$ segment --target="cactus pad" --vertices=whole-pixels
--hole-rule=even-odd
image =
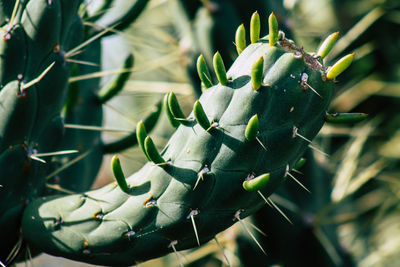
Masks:
[[[166,254],[170,252],[194,247],[213,239],[215,235],[261,208],[265,203],[260,194],[267,197],[283,182],[309,145],[324,123],[326,113],[333,94],[333,81],[326,79],[326,70],[319,56],[311,56],[295,45],[280,32],[278,42],[271,47],[267,37],[259,40],[243,50],[226,74],[227,80],[225,85],[217,84],[207,89],[199,99],[202,109],[198,111],[202,116],[191,113],[186,119],[176,118],[181,124],[160,154],[149,137],[145,140],[144,151],[153,162],[147,163],[141,170],[127,178],[128,190],[121,190],[116,183],[85,193],[59,197],[49,197],[36,200],[27,206],[23,219],[23,233],[26,240],[48,253],[94,264],[109,265],[130,265]],[[259,79],[260,88],[254,89],[252,79]],[[254,127],[252,117],[257,114],[258,132]],[[252,128],[252,138],[246,138],[246,130]],[[252,75],[254,64],[261,75]],[[173,107],[169,106],[168,112],[174,114]],[[259,58],[263,58],[261,71]],[[207,130],[204,125],[211,125]],[[250,183],[243,183],[255,179]]]

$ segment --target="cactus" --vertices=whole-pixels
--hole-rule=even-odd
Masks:
[[[20,230],[22,213],[27,203],[38,197],[55,193],[49,187],[66,191],[83,191],[89,189],[97,173],[103,154],[111,150],[120,150],[136,144],[135,132],[125,139],[111,144],[103,144],[100,138],[100,132],[87,134],[76,131],[72,133],[65,130],[66,126],[64,122],[70,123],[76,120],[89,125],[102,126],[102,104],[120,90],[127,78],[127,73],[117,74],[117,83],[108,88],[105,94],[97,93],[100,88],[100,80],[84,81],[68,86],[70,75],[81,75],[90,73],[94,70],[83,64],[97,63],[101,56],[100,41],[99,37],[109,33],[108,29],[100,32],[88,26],[84,26],[79,11],[82,0],[71,1],[23,0],[9,1],[0,1],[0,15],[2,38],[0,45],[0,117],[0,163],[1,167],[0,186],[0,234],[2,241],[0,245],[0,263],[9,265],[23,248]],[[116,29],[122,29],[131,23],[143,9],[147,1],[133,1],[131,8],[117,21]],[[84,158],[79,164],[62,173],[66,166],[58,167],[58,162],[70,162],[71,154],[78,152],[83,152],[79,157]],[[146,120],[149,131],[157,119],[160,109]],[[128,58],[126,67],[132,66],[132,58]],[[81,49],[86,50],[77,57]],[[91,156],[87,151],[93,152]]]
[[[67,196],[52,196],[34,200],[25,209],[22,225],[24,239],[31,245],[48,253],[94,264],[109,265],[130,265],[175,251],[198,246],[214,238],[216,234],[255,212],[265,204],[263,198],[269,197],[288,177],[293,177],[291,171],[324,123],[327,110],[333,95],[333,81],[347,66],[348,59],[343,60],[346,64],[339,63],[329,69],[324,66],[320,58],[309,54],[286,38],[284,33],[278,31],[272,14],[274,37],[271,41],[267,36],[256,41],[245,48],[227,72],[220,57],[216,54],[214,64],[219,83],[208,88],[196,102],[192,113],[185,117],[174,94],[170,92],[164,99],[164,106],[169,117],[174,125],[180,124],[163,151],[160,153],[143,125],[138,125],[138,140],[149,162],[140,170],[128,178],[126,184],[122,182],[123,173],[117,160],[112,160],[118,183],[113,183],[100,189]],[[206,74],[204,63],[199,66],[204,69],[198,72]],[[251,40],[256,39],[252,30]],[[200,78],[207,79],[207,75],[200,75]]]

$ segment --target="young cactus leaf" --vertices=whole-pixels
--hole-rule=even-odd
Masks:
[[[300,158],[297,162],[294,167],[294,169],[298,170],[299,169],[306,163],[306,159],[304,158]]]
[[[178,128],[179,124],[180,125],[179,121],[177,121],[174,117],[174,116],[171,111],[168,104],[169,94],[171,93],[168,93],[164,96],[163,101],[163,107],[166,113],[167,117],[171,124],[173,128]]]
[[[104,103],[111,99],[121,91],[128,80],[130,75],[130,71],[126,71],[132,68],[134,63],[134,59],[132,54],[130,54],[126,59],[122,70],[111,83],[108,84],[99,92],[98,99],[100,103]]]
[[[257,136],[259,128],[259,122],[257,114],[255,114],[255,115],[251,117],[246,127],[245,132],[245,136],[246,140],[251,141],[255,140]]]
[[[258,90],[261,86],[262,85],[263,73],[264,59],[265,58],[261,57],[254,63],[253,67],[252,65],[251,76],[252,86],[254,90]]]
[[[151,160],[147,154],[145,149],[144,144],[145,139],[147,136],[148,135],[144,124],[142,120],[140,121],[139,121],[136,128],[136,132],[138,143],[140,147],[144,153],[147,159],[150,160]]]
[[[168,105],[169,109],[175,120],[176,120],[183,124],[185,124],[189,121],[185,118],[185,116],[180,106],[175,94],[172,92],[170,92],[168,96]]]
[[[156,164],[165,164],[166,162],[161,156],[158,151],[155,145],[150,136],[148,136],[145,138],[144,145],[146,153],[151,161]]]
[[[340,32],[336,32],[331,34],[324,40],[324,41],[321,45],[317,53],[317,55],[321,57],[322,59],[326,57],[332,49],[338,39],[339,33]]]
[[[329,80],[333,80],[349,67],[352,62],[354,58],[354,53],[347,55],[342,58],[335,63],[328,71],[326,75],[326,78]]]
[[[237,51],[239,55],[240,55],[242,51],[246,48],[246,41],[245,32],[245,28],[243,24],[241,24],[238,28],[236,32],[235,40],[236,46]]]
[[[211,75],[210,74],[206,63],[203,55],[200,55],[197,60],[197,71],[200,79],[206,88],[209,88],[213,86],[211,79]]]
[[[333,114],[326,114],[325,120],[330,123],[343,124],[360,122],[368,117],[368,114],[362,113],[335,113]]]
[[[211,125],[203,108],[199,100],[198,100],[194,103],[193,110],[194,116],[199,125],[205,130],[207,130],[209,129]]]
[[[226,85],[228,81],[225,68],[224,63],[221,56],[219,52],[216,52],[214,55],[213,60],[213,64],[214,68],[217,78],[221,85]]]
[[[250,37],[251,43],[255,43],[259,40],[260,32],[260,18],[258,12],[256,12],[258,11],[254,12],[251,18],[250,25]]]
[[[270,177],[270,173],[266,173],[249,180],[245,180],[242,185],[245,190],[249,192],[252,192],[257,191],[265,187],[269,181]]]
[[[128,185],[127,184],[126,179],[121,167],[120,161],[117,155],[114,155],[111,160],[111,168],[115,179],[118,185],[123,192],[127,192],[129,189]]]
[[[272,12],[269,17],[268,21],[269,27],[269,45],[271,46],[275,46],[279,38],[279,34],[278,23],[276,18],[273,12]]]

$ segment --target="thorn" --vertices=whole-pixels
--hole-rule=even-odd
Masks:
[[[177,258],[178,262],[179,262],[181,267],[185,267],[184,266],[178,253],[175,247],[175,245],[179,242],[176,240],[173,241],[172,240],[168,247],[172,247],[173,250]]]
[[[46,183],[46,187],[63,193],[70,194],[68,195],[76,194],[76,192],[71,191],[67,189],[62,188],[60,185],[56,184],[52,184]]]
[[[89,150],[82,154],[72,160],[68,162],[64,165],[62,166],[58,169],[54,171],[45,177],[47,180],[53,177],[62,171],[66,169],[75,163],[81,160],[89,155],[92,151],[92,149],[89,149]]]
[[[292,171],[298,174],[302,175],[304,174],[300,171],[296,169],[292,169]]]
[[[77,82],[82,80],[86,80],[95,78],[104,77],[109,75],[118,74],[129,72],[131,72],[135,69],[131,68],[128,68],[130,69],[120,69],[108,71],[93,72],[93,73],[82,75],[71,77],[68,80],[69,83],[72,83]]]
[[[61,151],[52,152],[44,153],[36,153],[31,155],[32,158],[32,156],[36,157],[40,157],[53,156],[61,155],[72,154],[79,153],[79,150],[65,150]]]
[[[322,99],[324,98],[311,86],[306,82],[305,81],[305,85],[306,85],[317,95]]]
[[[287,172],[287,175],[291,178],[297,183],[305,190],[309,193],[311,194],[310,190],[309,190],[299,181],[289,172]]]
[[[202,170],[198,173],[198,177],[194,186],[193,191],[195,190],[200,180],[204,180],[204,174],[208,174],[210,171],[207,165],[205,165],[203,169],[202,167]]]
[[[217,122],[213,122],[210,126],[206,131],[207,132],[211,131],[210,130],[219,126],[219,123]]]
[[[310,144],[308,146],[312,149],[327,157],[330,157],[330,155],[324,152],[318,148]]]
[[[16,15],[17,11],[19,6],[20,0],[16,0],[12,13],[8,26],[8,31],[10,31],[14,25],[13,25]]]
[[[123,89],[127,82],[129,78],[131,73],[127,72],[122,72],[117,75],[110,81],[104,86],[101,89],[97,94],[98,99],[99,103],[104,104],[108,101],[112,99],[120,93]],[[133,69],[134,63],[134,59],[132,54],[129,54],[125,59],[123,64],[122,69]]]
[[[32,254],[29,246],[27,243],[26,247],[26,251],[28,259],[32,267],[34,266],[33,263]]]
[[[310,140],[298,133],[298,128],[295,126],[293,126],[293,133],[292,137],[295,138],[295,137],[299,137],[307,142],[311,144],[313,142]]]
[[[262,147],[266,152],[267,150],[267,149],[258,137],[256,137],[256,139],[258,142]]]
[[[286,219],[289,223],[293,225],[293,223],[281,209],[269,198],[267,199],[268,201],[272,206],[274,208]]]
[[[23,239],[22,235],[19,235],[17,243],[14,246],[11,251],[8,255],[5,261],[6,266],[10,264],[15,260],[19,253],[22,247]]]
[[[64,128],[71,129],[87,130],[94,131],[114,132],[125,132],[130,133],[133,131],[129,130],[115,129],[110,129],[102,127],[96,126],[83,125],[75,124],[64,124]]]
[[[192,224],[196,238],[198,245],[199,246],[201,246],[200,243],[198,234],[194,218],[194,216],[199,214],[200,212],[199,210],[195,209],[196,210],[192,210],[187,218],[188,219],[190,218],[192,222]]]
[[[44,160],[32,155],[28,156],[32,159],[40,162],[45,164],[48,163]]]
[[[269,207],[273,208],[273,207],[266,197],[261,193],[262,192],[258,190],[257,192],[258,192],[261,197]]]
[[[224,258],[225,258],[225,262],[226,261],[228,266],[231,267],[231,265],[228,259],[228,258],[224,252],[224,248],[222,247],[220,243],[216,237],[214,237],[214,239],[216,242],[222,253]]]
[[[322,99],[324,98],[311,86],[307,83],[308,79],[308,77],[309,77],[307,73],[302,73],[301,78],[300,84],[304,91],[305,91],[309,88],[317,95]]]
[[[267,254],[255,237],[248,228],[244,221],[242,221],[242,219],[240,217],[241,210],[238,210],[235,215],[235,218],[239,221],[242,226],[254,241],[264,254],[267,255]]]
[[[30,83],[24,84],[22,83],[21,87],[21,91],[25,90],[31,86],[39,82],[50,70],[53,66],[54,66],[55,62],[53,62],[36,78],[29,82]]]
[[[68,52],[67,53],[66,52],[64,57],[67,58],[71,57],[71,55],[82,48],[83,48],[99,38],[114,28],[112,27],[108,28],[107,28],[102,31],[89,39],[81,44],[77,46]]]
[[[65,61],[73,63],[85,65],[98,67],[100,65],[92,62],[78,60],[67,58]]]

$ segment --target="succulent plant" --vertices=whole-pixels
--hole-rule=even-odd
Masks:
[[[136,131],[139,144],[149,161],[144,167],[126,180],[117,157],[113,157],[112,164],[116,182],[99,189],[69,196],[50,196],[32,201],[25,210],[22,226],[24,239],[31,245],[51,254],[91,263],[105,265],[130,265],[175,251],[198,246],[214,238],[216,234],[257,211],[265,204],[265,200],[289,177],[296,178],[290,173],[326,120],[333,122],[353,120],[352,115],[342,114],[327,117],[326,113],[333,96],[333,80],[347,68],[353,59],[353,54],[344,57],[331,67],[324,66],[322,58],[328,53],[335,41],[330,39],[314,54],[309,54],[279,31],[275,17],[272,13],[269,18],[269,35],[258,40],[260,26],[258,20],[252,19],[250,34],[251,44],[241,49],[240,54],[227,72],[218,51],[214,56],[213,64],[218,83],[214,84],[208,72],[204,58],[200,56],[197,64],[203,86],[207,88],[193,107],[193,111],[189,116],[185,116],[174,93],[170,92],[164,98],[165,111],[176,131],[160,154],[143,124],[139,123]],[[236,44],[243,44],[243,34],[237,34]]]

